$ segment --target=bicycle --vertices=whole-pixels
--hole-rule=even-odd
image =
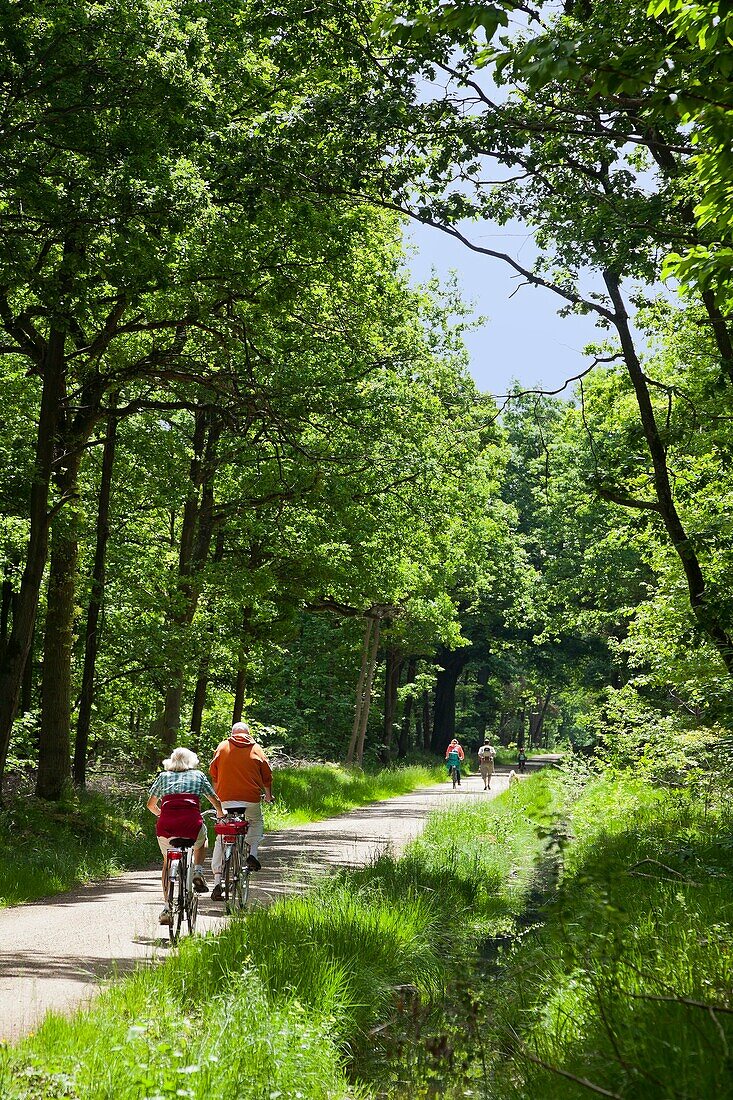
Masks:
[[[193,882],[194,864],[191,850],[195,844],[195,840],[177,837],[170,840],[170,846],[166,852],[167,868],[167,901],[170,914],[169,935],[172,945],[177,944],[185,915],[189,936],[194,934],[198,910],[198,896],[194,889]]]
[[[456,784],[460,785],[460,767],[457,765],[451,765],[449,769],[449,775],[452,780],[452,785],[455,790]]]
[[[228,913],[245,911],[248,902],[251,871],[246,862],[250,854],[250,846],[245,838],[250,825],[243,815],[230,813],[223,819],[217,820],[214,827],[217,835],[221,837],[223,849],[222,881],[225,905],[225,909]]]

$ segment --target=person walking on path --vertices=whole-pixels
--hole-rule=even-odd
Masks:
[[[494,768],[495,749],[491,746],[489,738],[486,737],[483,745],[479,747],[478,752],[480,773],[484,784],[484,790],[489,790]]]
[[[263,793],[266,802],[272,803],[272,772],[263,750],[256,743],[247,723],[241,722],[233,725],[230,736],[218,745],[209,769],[217,794],[226,812],[243,814],[249,825],[247,839],[251,849],[246,863],[250,870],[259,871],[261,866],[256,854],[264,833],[264,823],[261,802]],[[212,869],[214,877],[212,900],[220,900],[223,894],[222,882],[223,846],[221,837],[217,836],[212,857]]]
[[[527,759],[527,755],[524,748],[520,748],[518,755],[518,769],[520,773],[524,773]]]
[[[180,838],[194,840],[194,866],[193,885],[198,893],[208,892],[203,865],[207,842],[207,833],[200,807],[200,797],[205,796],[211,803],[219,816],[223,816],[223,809],[207,776],[198,769],[199,760],[195,753],[185,747],[177,747],[163,763],[163,770],[156,778],[149,793],[147,807],[157,818],[156,833],[163,858],[162,880],[164,907],[159,917],[159,924],[170,925],[171,917],[167,902],[167,852],[171,845],[171,839]]]

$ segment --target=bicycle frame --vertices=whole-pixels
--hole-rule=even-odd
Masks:
[[[169,935],[172,943],[177,943],[185,914],[190,935],[194,933],[198,907],[198,897],[193,887],[194,860],[191,847],[182,848],[171,846],[166,853],[167,881],[167,896],[170,915]]]
[[[243,911],[247,905],[251,872],[247,864],[247,859],[250,853],[250,846],[246,839],[248,824],[243,815],[227,815],[230,820],[225,820],[216,826],[217,834],[221,840],[223,857],[222,872],[225,905],[227,912]]]

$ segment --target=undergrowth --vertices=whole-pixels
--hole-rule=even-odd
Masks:
[[[731,929],[733,922],[733,819],[727,799],[707,807],[690,788],[659,790],[629,776],[592,782],[569,814],[575,839],[567,848],[562,885],[539,930],[523,939],[509,955],[492,1007],[496,1051],[491,1083],[478,1094],[502,1100],[526,1100],[539,1096],[559,1100],[596,1094],[633,1100],[674,1097],[683,1100],[719,1100],[733,1095],[733,960]]]
[[[17,904],[66,890],[75,885],[111,876],[133,867],[147,865],[159,858],[159,850],[151,823],[152,817],[146,809],[142,796],[126,794],[70,792],[60,803],[49,803],[27,795],[17,794],[0,813],[0,906]]]

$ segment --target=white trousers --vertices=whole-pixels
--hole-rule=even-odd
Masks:
[[[261,802],[238,803],[238,808],[243,806],[245,819],[250,823],[246,838],[253,856],[257,855],[258,848],[264,834],[264,822]],[[217,834],[213,851],[211,864],[213,874],[220,877],[223,863],[223,851],[222,838]],[[233,812],[233,807],[229,807],[227,812]]]

